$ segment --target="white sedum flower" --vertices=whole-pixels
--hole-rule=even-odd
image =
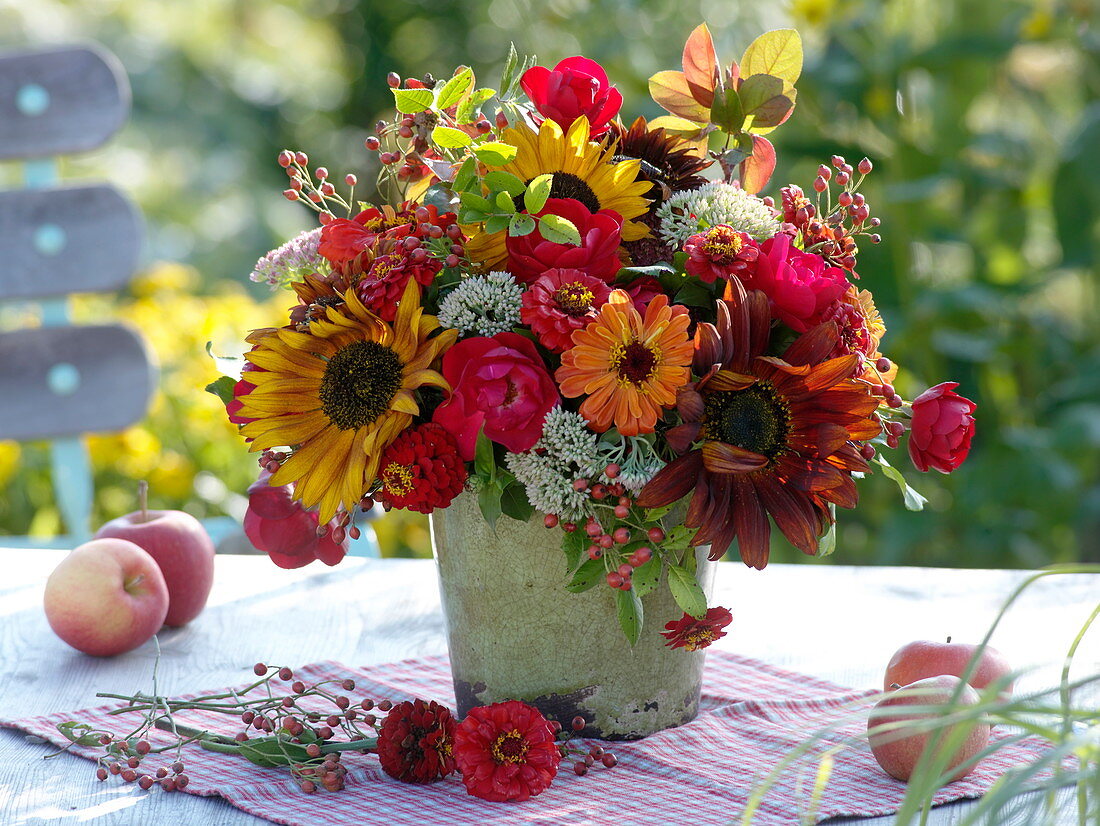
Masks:
[[[658,207],[656,214],[660,221],[659,235],[665,243],[679,251],[689,237],[717,224],[727,224],[760,242],[775,235],[780,230],[780,222],[773,211],[760,199],[735,186],[722,182],[713,182],[693,190],[677,192]]]
[[[589,494],[573,489],[574,480],[590,474],[600,461],[596,434],[589,430],[584,418],[559,406],[548,412],[544,419],[542,436],[530,451],[518,454],[509,452],[505,458],[506,466],[526,489],[528,499],[535,508],[543,513],[559,515],[563,520],[572,521],[581,518]]]
[[[465,278],[441,301],[437,317],[442,326],[458,330],[462,336],[475,335],[490,337],[500,332],[507,331],[520,324],[520,311],[523,288],[509,273],[496,271],[483,275],[475,275]]]
[[[302,233],[258,260],[250,277],[251,281],[268,284],[272,289],[288,286],[292,281],[302,281],[305,275],[315,273],[326,274],[329,270],[328,262],[317,252],[320,241],[321,227],[314,230]]]

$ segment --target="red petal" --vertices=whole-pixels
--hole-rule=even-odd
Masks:
[[[828,321],[813,328],[801,336],[783,353],[783,357],[788,363],[798,365],[813,365],[822,362],[833,350],[839,338],[838,328],[835,322]]]
[[[757,470],[767,466],[769,459],[765,456],[721,441],[707,441],[701,449],[704,467],[711,473],[720,474],[735,474],[746,473]]]
[[[816,518],[812,505],[806,495],[785,485],[773,475],[765,475],[753,479],[755,487],[765,508],[791,544],[808,554],[815,554],[818,546],[816,530]]]
[[[702,454],[698,451],[692,451],[675,460],[660,471],[645,485],[635,500],[639,507],[657,507],[672,503],[684,497],[696,484],[703,467]]]
[[[770,523],[754,487],[750,481],[742,478],[732,477],[732,508],[740,556],[746,565],[758,569],[763,569],[768,562],[770,541]]]

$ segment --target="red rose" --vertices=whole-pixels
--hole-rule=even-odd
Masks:
[[[770,298],[773,314],[797,333],[803,333],[820,322],[825,311],[843,296],[850,286],[842,268],[827,265],[821,256],[795,249],[787,235],[780,234],[762,243],[755,265],[749,264],[748,273],[737,273],[747,289],[759,289]]]
[[[549,198],[539,216],[553,214],[568,219],[577,227],[581,238],[580,245],[562,244],[546,241],[537,229],[525,236],[507,236],[506,243],[510,271],[518,283],[530,284],[551,269],[577,269],[609,283],[614,279],[622,265],[618,255],[622,218],[616,211],[605,209],[593,215],[583,203],[574,199]]]
[[[566,132],[577,118],[583,116],[588,118],[593,140],[601,137],[609,130],[610,121],[618,114],[623,102],[620,92],[610,85],[605,70],[596,62],[579,55],[561,60],[552,70],[541,66],[533,66],[525,72],[521,79],[521,86],[542,117],[536,118],[540,124],[545,117],[554,120]]]
[[[270,473],[264,469],[256,481],[248,488],[249,504],[244,519],[244,531],[250,542],[259,550],[266,552],[277,566],[288,569],[302,567],[317,559],[332,567],[343,559],[347,551],[346,540],[337,543],[332,538],[335,520],[329,523],[325,537],[317,537],[318,511],[304,509],[299,501],[292,500],[293,485],[275,486],[270,485]]]
[[[926,390],[912,402],[911,432],[908,447],[910,458],[917,469],[925,473],[931,467],[943,473],[949,473],[961,465],[968,455],[975,427],[975,420],[972,414],[977,409],[974,402],[953,392],[958,382],[944,382]]]
[[[483,428],[487,436],[513,452],[529,450],[541,436],[545,414],[560,403],[558,391],[532,341],[515,333],[501,332],[491,338],[475,337],[459,341],[443,356],[442,373],[453,389],[450,399],[435,410],[433,421],[441,425],[455,437],[464,461],[473,460],[478,432]]]
[[[519,701],[512,700],[473,708],[455,730],[454,757],[468,793],[491,802],[519,802],[539,794],[550,786],[557,773],[561,757],[552,726],[537,709]]]

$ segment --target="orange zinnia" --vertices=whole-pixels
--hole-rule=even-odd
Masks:
[[[573,346],[562,355],[562,364],[555,375],[563,395],[570,397],[587,396],[579,410],[595,432],[604,432],[614,424],[623,435],[630,436],[653,432],[660,411],[675,404],[677,390],[688,382],[694,346],[686,333],[691,319],[688,314],[670,306],[666,296],[658,295],[647,305],[644,320],[625,291],[614,290],[593,321],[572,335]]]

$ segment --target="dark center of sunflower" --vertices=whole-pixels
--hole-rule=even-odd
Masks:
[[[588,313],[594,300],[594,294],[579,282],[572,282],[562,285],[552,296],[564,314],[574,317],[581,317]]]
[[[602,209],[599,199],[593,189],[581,178],[570,173],[557,171],[552,173],[552,183],[549,198],[564,199],[574,199],[580,202],[594,215]],[[525,210],[522,193],[514,198],[517,211]],[[531,182],[532,178],[525,182],[528,186]]]
[[[397,354],[390,348],[373,341],[356,341],[344,347],[329,358],[319,392],[322,409],[335,426],[342,430],[358,429],[372,423],[387,410],[401,383],[403,366]]]
[[[704,395],[703,437],[725,442],[774,459],[785,450],[791,418],[789,407],[770,382],[761,381],[744,390],[712,392]]]
[[[520,763],[525,762],[525,756],[528,750],[528,744],[517,729],[513,729],[498,736],[490,748],[491,755],[497,764],[510,763]]]
[[[620,382],[634,384],[639,390],[645,382],[652,377],[660,361],[660,353],[653,348],[635,340],[625,345],[619,344],[611,349],[609,362],[610,368],[618,373]]]

